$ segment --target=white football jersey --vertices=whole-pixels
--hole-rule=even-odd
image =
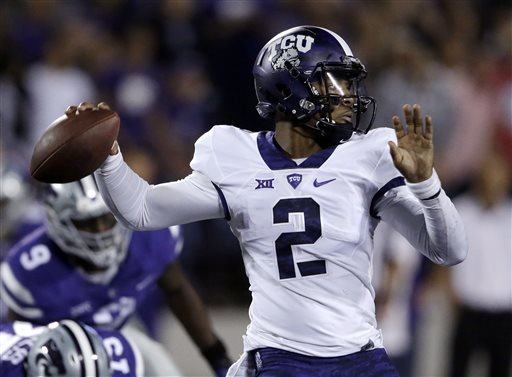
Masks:
[[[215,126],[198,140],[191,167],[211,180],[218,191],[233,233],[239,239],[253,300],[249,311],[251,322],[245,338],[246,350],[262,347],[274,347],[308,355],[327,357],[344,355],[359,351],[366,346],[382,347],[382,342],[374,315],[374,293],[371,283],[373,234],[379,218],[372,216],[372,204],[390,188],[405,184],[404,180],[394,166],[389,152],[388,141],[396,139],[393,129],[374,129],[364,136],[355,135],[347,143],[320,151],[298,164],[284,155],[273,140],[273,132],[254,133],[227,126]]]

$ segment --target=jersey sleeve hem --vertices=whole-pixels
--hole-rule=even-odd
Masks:
[[[439,194],[441,190],[441,185],[440,180],[435,170],[434,169],[432,176],[428,179],[424,181],[417,183],[411,183],[406,181],[406,185],[410,190],[418,199],[423,200],[428,200],[436,198]]]

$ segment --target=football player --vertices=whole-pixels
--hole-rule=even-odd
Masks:
[[[0,371],[2,376],[17,377],[60,377],[79,376],[102,377],[127,377],[144,376],[144,367],[138,350],[132,341],[118,331],[98,330],[71,320],[63,320],[58,322],[53,322],[46,326],[34,325],[30,322],[18,321],[0,324]]]
[[[26,167],[22,158],[11,150],[7,150],[0,141],[0,211],[1,215],[0,236],[0,262],[4,259],[11,246],[20,238],[33,230],[41,223],[42,215],[34,197],[32,188],[25,174]],[[7,317],[7,308],[0,295],[0,323],[6,321]]]
[[[313,26],[299,26],[278,34],[263,47],[256,59],[253,71],[259,114],[275,122],[275,130],[254,133],[232,126],[215,126],[196,141],[191,174],[180,181],[150,185],[134,173],[124,162],[117,143],[113,145],[111,154],[96,172],[102,195],[122,222],[133,229],[154,229],[200,220],[224,217],[239,240],[252,294],[249,325],[244,340],[245,353],[230,369],[228,375],[289,376],[396,376],[397,372],[389,360],[375,319],[374,292],[371,282],[373,234],[380,220],[387,222],[433,262],[447,266],[462,262],[467,252],[465,233],[458,213],[442,188],[433,166],[432,118],[422,119],[420,105],[404,105],[405,126],[397,115],[392,120],[394,128],[371,129],[375,113],[375,100],[366,94],[363,85],[367,71],[341,37],[330,30]],[[92,111],[92,103],[69,107],[68,111]]]
[[[170,309],[180,321],[217,375],[224,375],[231,363],[223,344],[215,334],[206,311],[199,296],[185,277],[177,258],[182,246],[182,239],[179,233],[179,226],[146,232],[133,232],[117,222],[103,201],[93,175],[72,183],[45,185],[42,194],[46,223],[15,244],[0,267],[1,283],[0,288],[1,296],[9,308],[9,319],[27,320],[42,324],[66,318],[71,318],[98,328],[109,329],[120,329],[133,317],[136,309],[155,286],[160,288]],[[162,346],[139,331],[134,337],[147,360],[146,371],[152,375],[170,375],[179,374],[178,369]]]

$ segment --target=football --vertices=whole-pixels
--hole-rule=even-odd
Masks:
[[[41,182],[50,183],[65,183],[78,180],[94,172],[108,156],[111,146],[117,138],[120,127],[120,118],[116,112],[104,109],[93,109],[62,116],[51,123],[39,139],[34,148],[30,165],[30,172],[32,177]]]

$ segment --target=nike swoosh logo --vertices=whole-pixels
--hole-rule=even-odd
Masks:
[[[324,181],[318,181],[316,178],[313,183],[314,187],[319,187],[329,183],[337,179],[335,178],[332,179]]]

